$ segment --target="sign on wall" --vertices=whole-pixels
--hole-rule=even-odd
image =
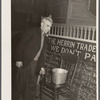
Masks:
[[[73,96],[73,100],[96,100],[96,43],[91,43],[91,42],[75,40],[71,39],[55,37],[49,37],[48,42],[48,44],[45,56],[46,57],[45,62],[46,66],[48,66],[52,68],[56,67],[60,67],[61,59],[61,53],[67,53],[71,54],[76,55],[79,57],[78,65],[76,70],[72,85]]]

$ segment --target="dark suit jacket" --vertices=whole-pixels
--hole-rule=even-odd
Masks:
[[[16,61],[23,61],[23,64],[24,68],[28,67],[31,62],[34,58],[38,52],[40,48],[41,42],[41,29],[39,28],[35,28],[31,29],[31,30],[26,32],[23,36],[17,48]],[[44,66],[44,54],[46,46],[47,39],[46,35],[45,38],[43,47],[39,60],[39,64],[38,65],[39,69]]]

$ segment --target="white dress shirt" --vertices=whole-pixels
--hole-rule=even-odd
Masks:
[[[34,60],[38,60],[39,57],[42,50],[44,41],[44,36],[42,32],[41,39],[41,44],[40,49],[36,55],[34,59]]]

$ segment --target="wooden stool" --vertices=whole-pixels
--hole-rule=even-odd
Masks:
[[[48,72],[43,76],[41,81],[40,84],[41,84],[40,87],[40,100],[45,100],[41,98],[43,97],[42,96],[43,94],[49,97],[53,100],[59,100],[59,95],[64,95],[62,96],[66,97],[66,100],[71,100],[71,96],[72,92],[71,90],[72,82],[74,76],[77,66],[78,57],[74,55],[70,54],[62,54],[62,59],[61,64],[63,64],[62,68],[68,70],[68,72],[66,82],[65,84],[55,84],[51,81],[49,82],[45,80],[48,79],[48,76],[45,75],[49,73]],[[49,74],[52,75],[51,71]],[[50,75],[49,77],[51,77]]]

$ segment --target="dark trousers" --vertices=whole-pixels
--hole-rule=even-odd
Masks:
[[[22,100],[34,100],[34,99],[36,95],[36,87],[37,77],[36,73],[37,65],[37,61],[32,61],[30,65],[26,68],[19,68],[17,72],[16,79],[13,96],[13,100],[20,100],[18,99],[22,98]]]

